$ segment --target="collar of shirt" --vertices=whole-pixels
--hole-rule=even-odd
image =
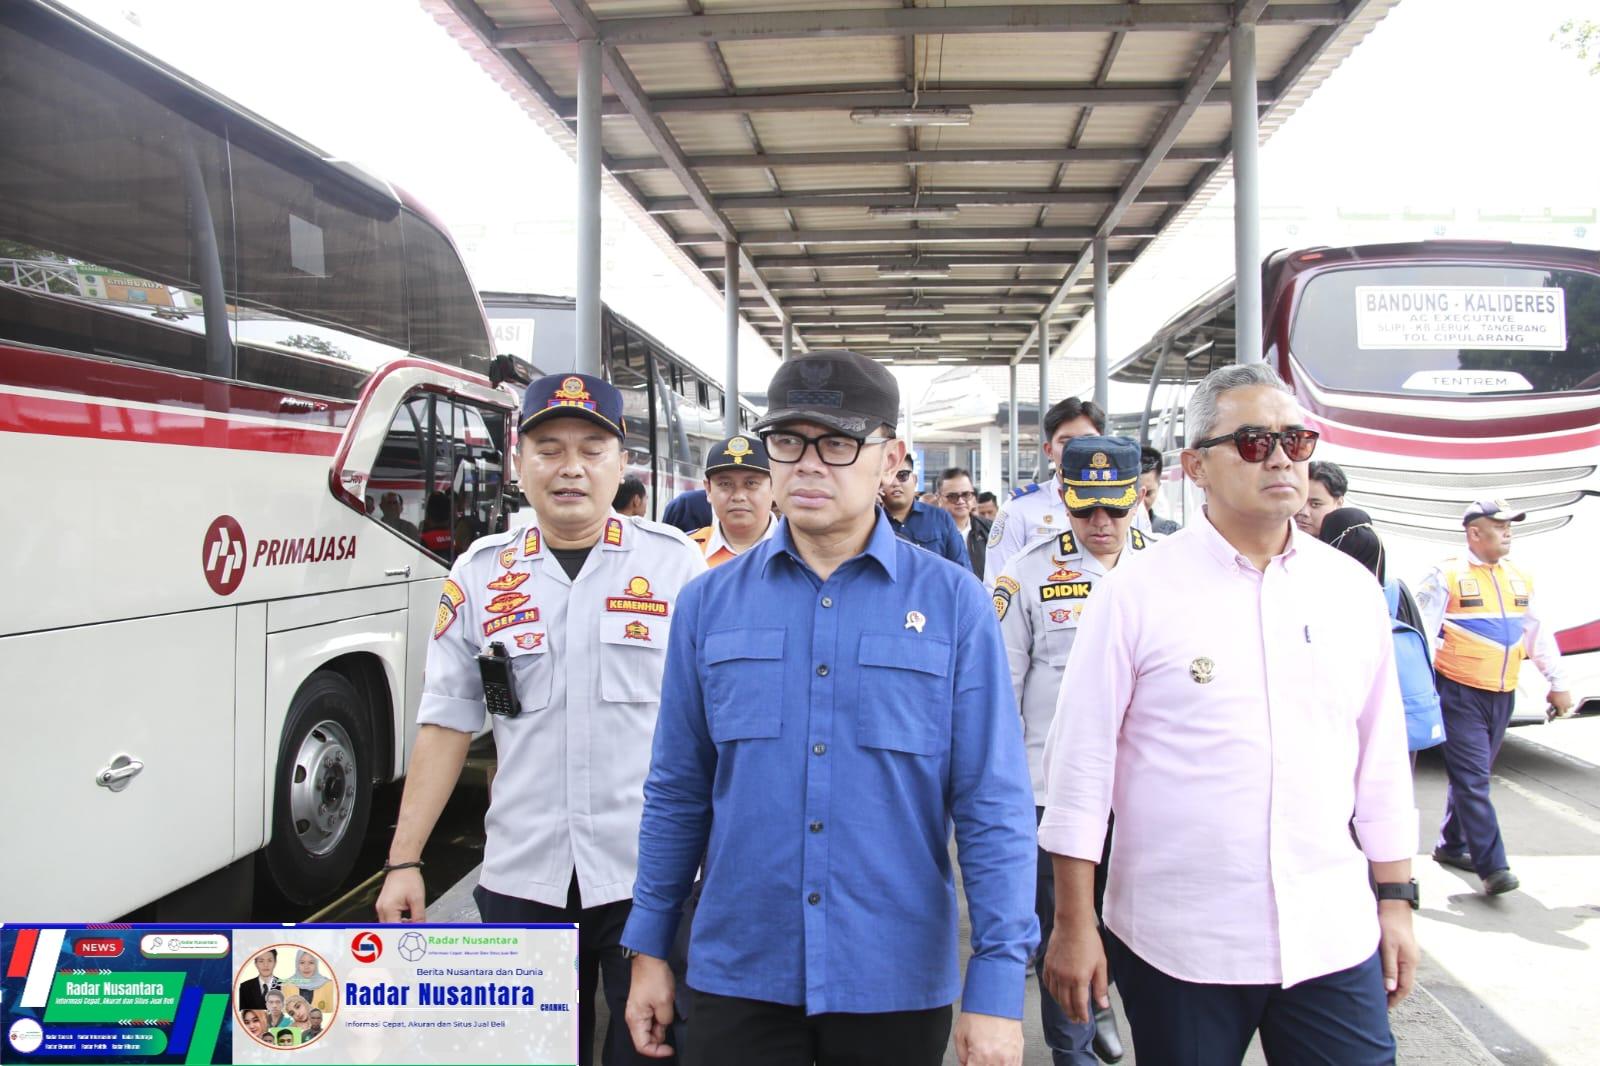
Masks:
[[[1208,554],[1221,566],[1253,573],[1257,572],[1254,564],[1229,542],[1212,523],[1207,512],[1202,508],[1202,520],[1191,524],[1191,528],[1196,529]],[[1287,569],[1292,569],[1291,561],[1300,552],[1302,543],[1307,536],[1291,520],[1286,523],[1288,534],[1285,548],[1271,559]]]
[[[897,576],[896,537],[886,511],[879,506],[876,510],[876,520],[864,551],[845,564],[864,557],[874,560],[892,582]],[[767,575],[774,559],[781,555],[789,557],[794,563],[811,572],[793,541],[789,523],[786,519],[777,522],[777,529],[768,539],[750,552],[765,551],[767,555],[760,561],[763,577]]]
[[[726,549],[732,556],[742,554],[741,550],[734,547],[726,539],[719,519],[712,522],[712,532],[705,545],[704,554],[707,559],[714,557],[718,551]],[[770,518],[767,527],[757,542],[743,551],[748,551],[773,537],[779,523],[775,516]]]

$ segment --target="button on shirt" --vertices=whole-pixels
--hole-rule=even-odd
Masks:
[[[486,821],[487,838],[480,881],[488,890],[553,906],[565,906],[575,871],[584,908],[629,898],[633,890],[642,794],[668,641],[684,583],[706,570],[699,548],[671,526],[613,514],[575,580],[569,578],[533,526],[482,538],[457,560],[445,585],[427,658],[418,722],[474,733],[482,727],[487,709],[476,655],[496,641],[506,648],[522,710],[518,717],[491,716],[499,764]]]
[[[970,560],[961,536],[948,512],[936,507],[931,507],[919,501],[914,501],[904,523],[889,516],[889,521],[894,532],[903,538],[951,561],[964,568],[970,568]]]
[[[1056,537],[1037,540],[1012,559],[995,583],[993,598],[1010,667],[1013,689],[1021,715],[1035,804],[1042,806],[1045,801],[1043,757],[1046,737],[1056,712],[1063,672],[1094,584],[1108,572],[1096,557],[1080,549],[1069,529]],[[1130,529],[1128,543],[1118,564],[1126,563],[1130,552],[1144,549],[1148,542],[1142,533]]]
[[[1353,966],[1372,955],[1380,934],[1366,863],[1410,858],[1419,837],[1386,601],[1370,573],[1352,559],[1291,528],[1289,547],[1258,572],[1203,517],[1099,582],[1070,656],[1045,754],[1046,807],[1039,830],[1040,846],[1054,854],[1099,861],[1110,808],[1117,818],[1103,915],[1108,927],[1139,956],[1170,976],[1191,982],[1292,985]],[[1352,814],[1360,848],[1350,839]]]
[[[695,990],[805,1007],[807,1013],[917,1011],[950,1004],[962,994],[963,1010],[1021,1018],[1027,961],[1036,944],[1034,830],[1022,743],[994,613],[973,575],[898,539],[881,513],[865,550],[823,581],[801,561],[784,521],[776,537],[688,586],[679,601],[640,832],[640,875],[623,944],[665,958],[697,867],[705,854],[703,891],[690,935],[689,980]],[[948,846],[952,820],[972,922],[973,954],[961,989],[957,955],[957,903]]]

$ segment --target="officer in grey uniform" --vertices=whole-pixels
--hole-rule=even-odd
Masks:
[[[1125,438],[1091,436],[1074,438],[1063,448],[1061,496],[1067,507],[1067,528],[1054,535],[1036,539],[1011,558],[995,581],[993,596],[1021,716],[1037,814],[1042,814],[1045,792],[1042,766],[1045,741],[1056,709],[1062,677],[1082,613],[1097,580],[1118,564],[1125,551],[1142,551],[1155,539],[1133,527],[1140,459],[1138,445]],[[1092,1050],[1093,1024],[1071,1022],[1043,986],[1044,950],[1042,946],[1034,963],[1040,977],[1042,1023],[1055,1066],[1092,1066],[1097,1060]],[[1041,945],[1048,945],[1054,914],[1053,867],[1048,852],[1038,850],[1036,910],[1042,928]]]
[[[525,393],[518,452],[521,487],[537,514],[537,524],[481,538],[456,561],[443,587],[427,658],[418,734],[378,909],[383,921],[424,920],[421,850],[462,768],[468,744],[489,713],[499,759],[476,898],[484,922],[579,924],[580,1059],[592,1060],[595,985],[600,978],[613,1015],[602,1058],[606,1064],[641,1062],[621,1021],[632,967],[618,942],[632,903],[643,795],[674,608],[682,586],[706,569],[702,554],[678,529],[610,509],[627,460],[621,393],[601,379],[570,373],[536,380]]]

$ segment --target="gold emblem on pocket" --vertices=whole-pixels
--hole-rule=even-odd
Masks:
[[[1190,664],[1189,671],[1192,678],[1196,683],[1207,684],[1213,679],[1215,664],[1210,658],[1201,656],[1195,659]]]

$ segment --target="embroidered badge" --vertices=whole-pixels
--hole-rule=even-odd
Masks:
[[[616,518],[608,518],[604,534],[604,543],[611,546],[621,546],[623,542],[623,526],[621,520]]]
[[[483,632],[486,637],[507,628],[537,622],[540,616],[538,608],[534,607],[529,609],[503,615],[491,619],[483,624]]]
[[[914,629],[918,634],[922,633],[926,622],[926,617],[920,612],[914,610],[907,612],[904,627],[906,629]]]
[[[1190,664],[1189,671],[1192,679],[1198,684],[1208,684],[1213,680],[1215,665],[1210,658],[1201,656],[1194,659]]]
[[[535,632],[515,635],[514,642],[519,649],[530,651],[541,648],[545,634],[541,632]]]
[[[498,592],[511,591],[518,588],[527,581],[530,576],[527,572],[518,573],[512,572],[507,572],[487,583],[487,589]]]
[[[1041,601],[1049,601],[1067,599],[1082,599],[1088,596],[1092,588],[1092,583],[1085,581],[1073,581],[1043,585],[1039,587],[1039,594]]]
[[[443,585],[441,598],[437,608],[433,639],[437,640],[446,632],[455,621],[459,608],[464,601],[464,595],[458,584],[447,578]]]
[[[512,592],[504,592],[497,595],[484,606],[485,611],[491,614],[505,614],[519,609],[529,601],[530,595]]]
[[[651,639],[648,627],[637,621],[633,621],[626,624],[624,631],[624,638],[649,642]]]
[[[509,569],[513,564],[516,558],[516,547],[513,545],[507,547],[500,552],[498,558],[500,564],[503,569]]]
[[[1049,612],[1049,616],[1052,621],[1058,624],[1062,624],[1068,622],[1073,617],[1072,612],[1068,609],[1056,609]]]
[[[537,555],[541,549],[541,537],[539,529],[535,527],[529,529],[524,538],[523,549],[523,556],[530,557]],[[510,563],[503,564],[508,568]]]
[[[1075,540],[1071,531],[1069,530],[1060,534],[1058,542],[1058,555],[1063,556],[1070,556],[1078,554],[1076,548]]]
[[[1069,568],[1064,565],[1060,565],[1045,579],[1047,583],[1060,583],[1073,581],[1083,576],[1081,572]]]
[[[606,598],[605,609],[610,612],[640,613],[660,617],[667,617],[669,613],[669,604],[665,601],[654,598],[651,589],[650,582],[642,576],[635,576],[629,581],[624,595]]]

